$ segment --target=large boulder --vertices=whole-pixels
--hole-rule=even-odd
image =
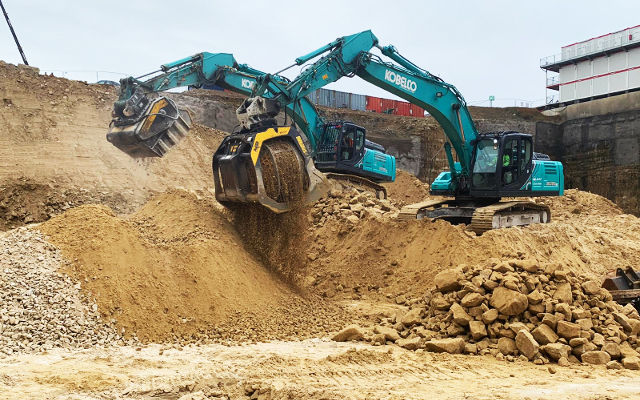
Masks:
[[[594,295],[599,293],[601,289],[601,288],[600,284],[596,281],[592,280],[588,280],[590,281],[583,282],[581,286],[584,292],[589,295]]]
[[[551,343],[545,345],[541,348],[550,358],[556,361],[563,357],[568,359],[571,350],[570,346],[560,343]]]
[[[515,342],[518,350],[530,360],[532,360],[538,352],[539,345],[534,338],[531,333],[523,329],[517,333]]]
[[[475,320],[469,322],[469,327],[470,333],[473,339],[476,341],[486,336],[487,336],[487,332],[485,324],[481,321],[475,321]]]
[[[544,324],[541,324],[531,332],[533,336],[539,344],[545,345],[550,343],[554,343],[558,340],[558,336],[549,326]]]
[[[566,339],[570,339],[579,337],[581,329],[579,325],[571,322],[563,321],[558,321],[557,326],[557,331],[558,335]]]
[[[517,349],[515,341],[512,339],[504,337],[502,337],[498,339],[498,344],[497,342],[498,350],[504,355],[514,355]]]
[[[433,339],[429,341],[425,342],[425,349],[429,351],[436,352],[444,352],[452,354],[460,354],[464,351],[465,345],[465,341],[461,338],[448,338],[444,339]]]
[[[354,340],[360,340],[364,339],[364,335],[360,327],[356,325],[350,325],[345,328],[333,336],[331,340],[338,342],[342,342]]]
[[[497,287],[493,292],[489,303],[501,313],[508,316],[517,315],[525,311],[528,306],[528,301],[527,296],[519,292],[502,287]]]
[[[630,356],[622,359],[622,363],[625,368],[633,370],[640,370],[640,358],[635,356]]]
[[[464,308],[457,303],[455,303],[451,306],[450,310],[452,314],[453,320],[456,324],[463,326],[468,325],[473,319],[464,309]]]
[[[418,337],[413,337],[415,338],[400,339],[396,341],[396,345],[397,345],[406,349],[411,350],[416,350],[421,347],[420,346],[421,339]]]
[[[467,307],[475,307],[481,304],[484,300],[484,296],[483,296],[478,293],[472,292],[473,293],[469,293],[463,297],[460,303],[462,306]]]
[[[390,327],[382,326],[377,326],[375,327],[374,328],[374,333],[384,335],[384,336],[386,340],[394,342],[400,339],[400,336],[398,332],[394,329]]]
[[[607,364],[611,359],[610,355],[604,351],[589,351],[582,354],[581,358],[582,362],[590,364],[601,365]]]
[[[566,282],[558,284],[557,288],[554,294],[553,293],[553,298],[558,300],[559,302],[564,303],[571,304],[573,300],[572,296],[571,287],[570,283]]]
[[[459,269],[450,269],[448,270],[442,271],[434,277],[434,282],[437,289],[442,292],[447,292],[461,288],[461,282],[465,277]]]
[[[410,326],[415,325],[421,322],[421,316],[420,318],[421,310],[418,308],[413,308],[403,316],[400,320],[401,323],[406,326]]]

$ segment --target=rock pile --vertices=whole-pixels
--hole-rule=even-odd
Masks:
[[[332,188],[328,196],[315,203],[311,212],[314,225],[319,226],[324,224],[329,220],[339,220],[346,221],[350,223],[357,223],[360,219],[369,218],[382,218],[386,217],[395,218],[398,214],[398,210],[388,199],[377,199],[375,193],[353,187]]]
[[[364,338],[376,343],[392,342],[409,349],[423,348],[429,351],[454,353],[487,354],[510,361],[519,359],[532,361],[537,364],[556,362],[561,365],[572,363],[605,364],[610,368],[640,369],[639,351],[640,315],[630,304],[624,307],[612,301],[610,294],[595,281],[585,280],[566,271],[556,264],[541,264],[534,260],[515,259],[507,261],[492,259],[487,264],[475,266],[461,265],[457,268],[440,272],[435,278],[435,288],[422,299],[412,302],[409,311],[383,319],[379,326],[374,327],[372,335],[363,334]],[[341,337],[358,337],[353,328],[348,326],[349,334]]]
[[[123,343],[116,331],[101,322],[96,304],[80,294],[80,284],[74,284],[69,277],[58,273],[58,269],[62,263],[62,257],[57,249],[45,241],[39,232],[26,228],[20,228],[9,232],[0,237],[0,357],[17,352],[27,352],[42,351],[57,347],[80,347],[118,343]]]

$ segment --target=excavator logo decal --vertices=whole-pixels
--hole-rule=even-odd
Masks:
[[[385,72],[385,80],[386,80],[412,93],[415,93],[417,89],[417,83],[393,71],[387,69]]]
[[[252,88],[254,85],[256,83],[248,79],[242,78],[241,83],[241,85],[243,88],[252,89]]]

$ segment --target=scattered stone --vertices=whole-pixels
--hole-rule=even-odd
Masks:
[[[497,309],[490,309],[482,314],[481,318],[484,323],[488,325],[494,322],[498,317],[499,313]]]
[[[539,344],[544,345],[551,343],[555,343],[558,339],[558,335],[547,325],[541,324],[531,332],[533,336]]]
[[[452,314],[454,322],[459,325],[468,325],[473,319],[464,309],[464,308],[457,303],[455,303],[451,306],[450,310]]]
[[[558,335],[566,339],[576,338],[580,336],[580,326],[574,323],[569,322],[565,321],[558,321],[557,326],[557,331]]]
[[[465,347],[465,343],[464,339],[460,338],[447,338],[445,339],[433,339],[429,341],[425,342],[425,349],[429,351],[436,352],[444,352],[452,354],[459,354],[463,352]]]
[[[439,272],[434,278],[434,283],[437,289],[443,293],[451,291],[460,288],[460,282],[464,277],[461,272],[456,269],[452,269]]]
[[[475,293],[470,293],[463,297],[463,298],[460,303],[463,307],[474,307],[480,305],[485,300],[484,296],[474,292]]]
[[[421,347],[420,345],[422,340],[418,337],[413,337],[415,338],[401,339],[397,340],[396,343],[399,346],[409,350],[416,350]]]
[[[419,308],[413,308],[402,317],[400,321],[403,325],[407,326],[411,326],[417,324],[421,321],[420,315],[421,311]]]
[[[515,341],[512,339],[504,337],[502,337],[498,339],[498,344],[497,342],[498,350],[504,355],[514,355],[517,349]]]
[[[622,359],[622,364],[626,369],[635,370],[640,370],[640,358],[635,356],[630,356]]]
[[[364,335],[360,327],[356,325],[350,325],[339,332],[332,337],[332,340],[338,342],[343,342],[355,340],[355,341],[364,339]]]
[[[618,362],[618,361],[613,360],[606,363],[606,368],[609,369],[619,370],[624,368],[623,365]]]
[[[567,359],[571,350],[570,346],[560,343],[550,343],[542,346],[542,350],[551,358],[556,361],[562,358]]]
[[[400,339],[400,336],[398,332],[394,329],[389,327],[381,326],[377,326],[375,327],[374,328],[374,333],[384,335],[384,336],[386,340],[394,342]]]
[[[569,282],[564,282],[559,284],[557,288],[555,293],[553,294],[553,298],[563,303],[571,304],[573,300],[572,297],[571,286]]]
[[[603,365],[612,360],[609,354],[603,351],[588,351],[583,353],[581,357],[582,362],[590,364],[599,365]]]
[[[469,322],[469,327],[470,333],[473,339],[477,341],[478,340],[486,336],[487,336],[487,332],[485,324],[481,321],[475,321],[475,320]]]
[[[493,292],[490,302],[491,306],[495,307],[501,313],[508,316],[520,314],[526,310],[528,306],[528,301],[526,296],[521,293],[502,287],[498,287]]]
[[[518,350],[530,360],[532,360],[538,352],[539,345],[534,338],[527,330],[521,330],[517,333],[515,342]]]

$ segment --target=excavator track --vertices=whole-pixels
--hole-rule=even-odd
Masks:
[[[433,208],[439,207],[451,200],[445,199],[440,199],[438,200],[430,200],[418,203],[411,204],[403,207],[399,213],[398,218],[404,220],[408,220],[421,219],[425,217],[425,213],[429,210]]]
[[[477,234],[481,234],[489,230],[515,226],[524,226],[536,223],[546,223],[550,221],[551,217],[550,207],[526,201],[511,201],[509,202],[501,202],[483,207],[479,207],[474,211],[470,225],[470,229]]]
[[[344,174],[329,172],[331,173],[326,173],[326,177],[330,179],[346,181],[369,187],[376,193],[376,197],[381,200],[383,199],[387,199],[387,192],[386,188],[382,185],[371,180],[360,176],[348,174]]]

